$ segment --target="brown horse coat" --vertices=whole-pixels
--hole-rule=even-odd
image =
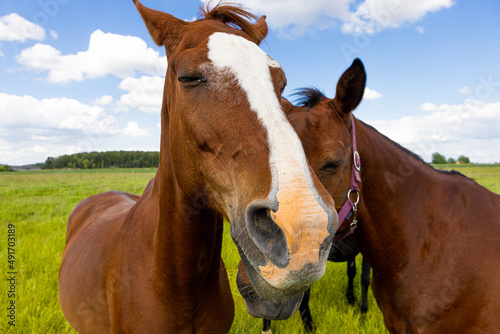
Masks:
[[[361,160],[360,202],[358,206],[358,227],[352,238],[373,269],[373,293],[384,316],[385,323],[390,333],[498,333],[500,329],[500,239],[500,197],[459,173],[437,171],[414,154],[403,148],[361,121],[355,119],[357,145]],[[322,183],[333,197],[338,210],[345,201],[350,182],[352,163],[352,136],[349,115],[361,99],[365,85],[365,71],[361,62],[357,59],[339,80],[335,99],[328,99],[316,90],[306,90],[299,108],[288,105],[289,119],[300,137],[309,161]]]
[[[254,16],[238,8],[220,5],[205,14],[205,19],[192,22],[185,22],[165,13],[149,9],[134,1],[155,43],[165,46],[168,62],[162,109],[160,164],[156,175],[140,197],[122,192],[108,192],[87,198],[75,207],[68,220],[66,245],[59,274],[60,301],[65,317],[76,330],[82,333],[228,333],[234,316],[233,302],[221,253],[223,216],[231,222],[231,236],[237,245],[249,277],[259,294],[275,300],[297,296],[323,275],[333,232],[338,227],[334,204],[308,164],[298,137],[287,120],[280,104],[280,94],[286,82],[282,67],[256,46],[268,33],[264,17],[253,24],[244,19]]]

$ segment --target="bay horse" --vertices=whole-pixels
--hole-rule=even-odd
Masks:
[[[455,171],[448,172],[437,170],[423,161],[420,157],[404,148],[353,116],[352,111],[359,105],[365,89],[366,73],[361,61],[357,58],[339,79],[334,99],[327,98],[318,90],[306,90],[302,108],[285,107],[289,119],[301,140],[308,159],[316,174],[335,200],[337,210],[341,210],[347,202],[351,212],[350,220],[339,228],[338,234],[344,236],[349,234],[373,270],[372,290],[377,303],[383,314],[386,328],[392,333],[498,333],[500,326],[500,281],[496,280],[500,273],[500,197],[472,180]],[[276,307],[270,301],[255,299],[253,309]],[[237,279],[244,277],[244,270],[239,270]]]
[[[148,8],[133,0],[155,43],[165,47],[168,63],[161,112],[160,163],[157,172],[140,197],[122,192],[108,192],[89,197],[78,204],[68,218],[66,244],[59,273],[59,293],[62,310],[69,323],[80,333],[225,333],[229,331],[234,315],[234,306],[225,268],[221,258],[223,217],[230,221],[230,232],[253,285],[259,295],[274,300],[299,298],[308,287],[323,275],[331,243],[338,221],[334,203],[309,166],[299,139],[283,112],[280,101],[286,79],[281,66],[257,46],[268,33],[264,17],[251,24],[255,17],[241,8],[220,4],[204,12],[204,18],[189,23],[165,13]]]
[[[437,170],[417,156],[380,133],[374,128],[356,119],[352,113],[361,100],[365,89],[366,75],[362,62],[357,58],[339,79],[334,99],[327,98],[317,90],[307,90],[301,109],[289,109],[288,117],[301,140],[309,162],[322,183],[333,197],[338,210],[349,201],[353,217],[338,230],[341,235],[351,234],[352,239],[373,269],[372,290],[377,303],[383,314],[386,327],[392,333],[498,333],[500,328],[500,244],[500,196],[492,192],[456,171],[448,172]]]

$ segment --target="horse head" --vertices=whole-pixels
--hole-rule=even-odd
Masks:
[[[156,44],[165,46],[168,61],[162,110],[162,138],[160,167],[170,166],[178,185],[189,198],[202,198],[208,206],[228,219],[231,225],[231,233],[251,282],[259,295],[272,300],[287,298],[300,294],[323,275],[332,238],[338,223],[334,203],[309,166],[299,138],[288,121],[280,103],[286,77],[279,63],[269,57],[258,45],[268,32],[264,16],[252,25],[246,18],[254,17],[242,9],[220,4],[204,14],[204,19],[192,22],[183,21],[165,13],[149,9],[134,1]]]
[[[338,212],[346,201],[352,182],[352,173],[356,159],[353,147],[351,116],[352,111],[358,106],[362,99],[366,81],[366,74],[363,64],[359,59],[355,59],[350,67],[342,74],[337,84],[335,97],[331,99],[326,97],[316,89],[303,89],[297,93],[299,106],[295,107],[290,102],[283,100],[283,107],[290,121],[301,140],[306,155],[314,171],[323,185],[334,199]],[[355,201],[355,195],[351,195]]]

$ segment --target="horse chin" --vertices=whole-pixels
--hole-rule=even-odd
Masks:
[[[299,298],[299,302],[297,304],[297,308],[304,293],[311,285],[308,285],[283,289],[276,288],[270,285],[255,269],[250,263],[244,253],[239,249],[242,262],[246,272],[252,284],[252,288],[259,298],[272,302],[276,305],[289,302],[293,304],[294,302],[294,298]]]
[[[247,312],[253,317],[258,318],[262,318],[272,320],[285,320],[290,318],[298,309],[303,298],[304,294],[301,294],[285,301],[277,302],[260,298],[253,290],[253,296],[249,291],[250,287],[244,292],[246,295],[244,299]]]
[[[298,309],[302,301],[304,294],[302,293],[286,300],[276,301],[263,298],[257,294],[252,284],[248,284],[241,280],[238,273],[237,280],[237,286],[240,293],[244,299],[247,312],[253,317],[258,318],[262,318],[272,320],[285,320],[291,317]]]

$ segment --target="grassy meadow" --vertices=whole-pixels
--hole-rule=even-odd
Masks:
[[[148,181],[154,176],[155,169],[92,170],[48,171],[0,173],[0,221],[3,235],[0,244],[3,278],[0,285],[0,333],[75,333],[64,318],[58,302],[57,275],[65,240],[66,219],[73,208],[79,201],[91,195],[109,190],[119,190],[141,194]],[[360,315],[359,308],[348,305],[344,296],[347,284],[346,263],[328,263],[327,273],[312,289],[310,305],[317,328],[317,333],[341,332],[346,333],[386,333],[381,314],[370,291],[368,314]],[[259,333],[262,325],[261,319],[254,319],[246,313],[243,300],[235,287],[235,279],[239,257],[229,234],[229,226],[226,224],[224,234],[223,257],[227,268],[235,302],[236,312],[231,333]],[[495,192],[500,194],[500,166],[454,166],[436,166],[445,169],[454,168]],[[10,265],[14,265],[16,280],[16,326],[8,326],[8,307],[11,299],[8,294],[10,284],[7,280]],[[274,333],[303,333],[300,316],[296,314],[288,321],[273,321],[272,328]],[[11,224],[15,225],[15,262],[8,264],[8,231]],[[361,257],[358,257],[358,273],[355,283],[355,293],[359,298],[360,286]]]

